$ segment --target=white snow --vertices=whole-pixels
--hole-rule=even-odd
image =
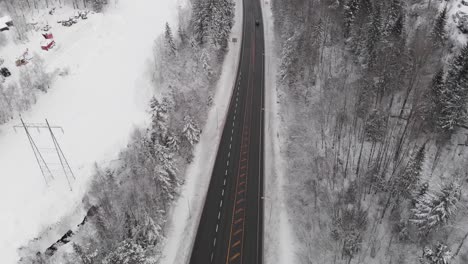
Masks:
[[[56,79],[47,94],[41,95],[37,103],[22,116],[26,122],[43,122],[46,117],[52,125],[62,126],[65,133],[55,130],[59,142],[73,169],[77,180],[72,182],[73,192],[69,191],[66,180],[56,164],[58,160],[52,151],[44,149],[44,158],[50,163],[55,177],[50,187],[46,186],[23,130],[14,131],[12,126],[19,123],[18,118],[0,127],[0,173],[2,182],[0,186],[0,247],[1,263],[6,264],[15,263],[18,257],[16,252],[17,248],[36,236],[40,230],[58,221],[63,216],[74,211],[79,205],[88,181],[92,174],[94,162],[105,163],[115,159],[120,150],[126,145],[129,136],[134,127],[143,125],[147,117],[146,108],[152,89],[145,75],[147,58],[151,58],[153,41],[162,31],[166,21],[172,22],[175,17],[177,1],[169,0],[121,0],[116,7],[111,7],[105,15],[90,15],[88,20],[82,21],[69,28],[53,25],[57,30],[51,29],[59,46],[47,53],[40,51],[49,70],[66,67],[70,68],[70,75]],[[31,134],[37,141],[39,147],[53,147],[46,131],[38,131],[31,129]],[[5,54],[14,54],[21,55],[25,48],[40,49],[37,39],[32,39],[31,43],[7,48]]]
[[[265,163],[264,214],[264,255],[265,263],[269,264],[278,263],[284,263],[293,264],[297,262],[295,259],[295,249],[297,244],[293,238],[290,221],[289,222],[284,192],[285,180],[284,173],[285,161],[281,155],[281,148],[284,144],[280,138],[281,131],[280,124],[279,108],[276,85],[277,61],[275,54],[275,44],[273,17],[271,7],[269,1],[262,1],[262,8],[265,36],[265,145]]]
[[[181,190],[181,194],[174,207],[169,220],[169,225],[166,243],[163,250],[163,255],[160,263],[165,264],[184,264],[189,262],[198,226],[201,216],[219,144],[234,86],[239,62],[240,52],[242,37],[242,0],[236,0],[236,5],[235,22],[231,34],[231,38],[238,38],[237,43],[229,42],[229,49],[223,64],[223,70],[220,79],[217,84],[214,100],[214,104],[209,113],[207,122],[204,128],[199,143],[195,146],[194,160],[186,170],[185,183]]]
[[[456,15],[458,12],[462,12],[468,15],[468,6],[461,4],[462,0],[454,0],[456,1],[451,1],[447,3],[444,1],[441,2],[439,8],[440,12],[447,4],[447,11],[448,9],[447,16],[448,14],[447,23],[447,27],[448,33],[450,37],[454,41],[456,45],[465,45],[467,41],[467,34],[462,33],[457,27],[459,19]]]

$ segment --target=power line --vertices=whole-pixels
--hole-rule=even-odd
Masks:
[[[15,132],[17,128],[23,128],[25,131],[39,167],[44,178],[46,185],[49,186],[49,181],[54,179],[53,173],[51,171],[49,167],[52,163],[47,163],[42,154],[41,149],[46,152],[50,151],[54,151],[57,155],[58,158],[69,187],[72,192],[72,188],[71,181],[76,179],[74,174],[67,160],[53,131],[53,129],[60,129],[64,133],[63,127],[57,126],[51,126],[46,118],[44,123],[25,123],[21,116],[21,125],[14,126]],[[40,129],[47,129],[54,145],[52,148],[38,148],[36,143],[31,135],[29,131],[32,128],[37,129],[40,134]]]

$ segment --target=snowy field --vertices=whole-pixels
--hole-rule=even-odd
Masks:
[[[44,153],[44,157],[55,177],[47,188],[24,131],[20,129],[14,130],[13,126],[20,123],[18,118],[0,126],[0,173],[2,180],[0,187],[0,230],[1,236],[0,245],[1,263],[6,264],[15,263],[18,257],[16,249],[38,235],[40,231],[74,211],[79,205],[95,163],[106,165],[113,161],[119,152],[126,144],[131,131],[136,127],[144,125],[147,114],[147,103],[153,90],[145,73],[147,69],[147,60],[152,57],[153,40],[163,31],[165,22],[173,22],[177,8],[177,1],[169,0],[120,0],[117,6],[112,6],[104,15],[98,14],[90,15],[88,20],[80,22],[69,28],[62,27],[54,21],[48,22],[58,30],[52,31],[58,44],[56,48],[47,53],[41,51],[38,42],[40,38],[31,38],[30,42],[15,47],[11,46],[1,51],[12,56],[20,56],[26,47],[44,57],[48,72],[68,67],[70,74],[64,77],[57,76],[47,94],[41,94],[38,101],[22,118],[28,123],[43,123],[46,117],[52,125],[64,127],[64,134],[59,129],[54,131],[76,177],[71,183],[73,191],[70,190],[57,158],[51,148],[53,144],[46,130],[38,131],[31,128],[31,134],[38,146]]]

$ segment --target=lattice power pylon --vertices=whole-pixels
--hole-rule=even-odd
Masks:
[[[59,129],[63,132],[63,128],[58,126],[51,126],[46,118],[45,123],[25,123],[21,117],[21,125],[14,126],[15,130],[18,128],[23,128],[27,136],[35,157],[44,179],[47,186],[49,186],[49,182],[53,180],[54,176],[48,164],[33,138],[30,133],[30,129],[34,128],[38,130],[45,129],[50,133],[50,136],[54,145],[53,149],[54,149],[60,162],[60,165],[62,169],[70,190],[72,190],[71,180],[76,180],[75,176],[61,148],[53,131],[53,129]]]

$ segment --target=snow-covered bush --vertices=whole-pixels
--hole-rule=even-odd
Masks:
[[[37,95],[42,92],[47,92],[51,81],[51,75],[44,71],[44,61],[36,54],[33,59],[28,64],[21,67],[19,79],[19,85],[13,82],[6,85],[0,83],[0,124],[6,122],[12,118],[15,114],[20,113],[28,109],[31,105],[35,103],[37,99]]]

